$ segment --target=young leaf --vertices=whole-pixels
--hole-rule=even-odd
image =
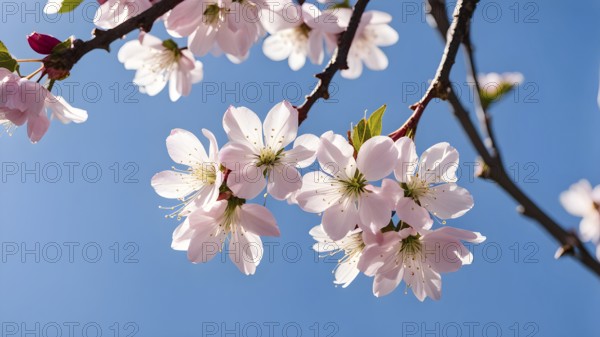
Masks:
[[[512,83],[508,82],[501,82],[495,91],[487,91],[483,89],[480,89],[480,93],[481,101],[483,109],[487,109],[491,104],[498,101],[508,93],[516,86]]]
[[[18,67],[18,63],[8,52],[0,51],[0,68],[5,68],[12,72],[14,72]]]
[[[67,13],[73,11],[77,7],[84,1],[82,0],[64,0],[62,3],[61,7],[58,11],[58,13]]]
[[[1,40],[0,43],[0,52],[2,52],[9,53],[8,49]]]
[[[381,135],[382,127],[382,120],[383,114],[384,114],[387,107],[385,104],[378,109],[372,113],[368,120],[367,124],[370,130],[370,133],[371,137],[379,135]]]
[[[352,142],[354,147],[356,151],[358,151],[364,142],[370,138],[371,138],[371,135],[370,130],[367,124],[367,120],[363,118],[359,122],[353,130],[352,135]]]

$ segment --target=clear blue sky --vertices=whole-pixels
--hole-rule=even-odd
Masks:
[[[205,81],[193,87],[192,95],[172,105],[166,92],[151,98],[138,93],[128,84],[134,76],[116,60],[117,42],[111,54],[98,50],[86,56],[62,85],[63,95],[75,106],[87,109],[90,116],[85,124],[64,126],[54,121],[46,137],[37,145],[30,144],[22,128],[12,137],[0,137],[0,155],[4,174],[16,165],[20,174],[7,176],[0,186],[0,240],[3,253],[0,265],[0,319],[4,336],[15,329],[34,329],[37,321],[45,334],[54,337],[57,325],[65,337],[71,325],[77,336],[94,336],[98,326],[104,336],[200,336],[204,335],[224,336],[224,329],[237,330],[237,336],[274,335],[295,336],[298,328],[304,336],[424,336],[428,330],[435,336],[496,336],[499,330],[502,336],[598,336],[597,318],[600,311],[599,279],[570,259],[553,260],[556,242],[536,225],[515,213],[516,204],[494,185],[483,181],[470,181],[466,165],[460,182],[475,196],[475,209],[450,225],[482,232],[489,240],[475,249],[475,262],[456,273],[443,276],[443,297],[438,303],[430,300],[421,303],[401,286],[391,295],[377,300],[371,293],[371,278],[359,277],[347,290],[332,286],[332,262],[315,261],[309,229],[318,223],[318,217],[272,199],[266,201],[279,223],[283,237],[269,240],[271,248],[253,277],[243,276],[233,264],[216,259],[205,265],[191,265],[184,253],[170,250],[171,234],[177,222],[165,219],[158,205],[171,205],[153,192],[149,182],[154,173],[172,166],[163,143],[171,128],[185,128],[200,134],[201,127],[213,130],[221,145],[227,140],[221,126],[221,116],[229,104],[248,106],[263,117],[271,106],[287,96],[295,104],[310,89],[321,66],[308,65],[299,72],[290,71],[286,62],[270,62],[256,45],[248,62],[235,66],[224,58],[204,57]],[[526,81],[516,95],[491,108],[505,162],[518,172],[518,184],[553,217],[569,228],[577,226],[579,220],[567,214],[559,204],[558,194],[581,177],[599,185],[600,116],[596,101],[600,60],[599,2],[594,1],[568,2],[519,1],[511,2],[481,2],[472,27],[480,71],[521,71]],[[409,114],[408,106],[419,98],[411,90],[416,83],[424,88],[433,75],[443,48],[437,33],[424,22],[421,9],[412,14],[421,2],[375,1],[368,7],[392,13],[400,43],[385,50],[391,61],[386,72],[365,71],[359,81],[335,78],[334,103],[318,102],[300,132],[320,134],[328,129],[343,134],[351,123],[384,103],[390,106],[384,120],[384,131],[393,131]],[[19,58],[33,57],[24,36],[36,30],[63,38],[72,34],[87,39],[93,25],[79,13],[56,20],[23,11],[43,8],[43,0],[15,2],[17,14],[9,2],[1,2],[2,40]],[[472,162],[476,155],[444,102],[428,107],[417,134],[418,152],[439,141],[448,141],[461,152],[461,162]],[[460,54],[451,76],[465,92],[463,62]],[[38,162],[39,183],[33,173],[21,178],[23,168],[34,170]],[[39,264],[34,253],[24,254],[23,249],[34,250],[39,242]],[[95,183],[97,167],[103,171]],[[70,182],[69,164],[74,171]]]

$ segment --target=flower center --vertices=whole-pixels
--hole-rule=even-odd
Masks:
[[[367,180],[365,179],[363,174],[356,170],[354,177],[348,180],[339,180],[342,186],[342,192],[345,196],[349,196],[354,197],[358,196],[366,191],[365,188],[367,184]]]
[[[412,235],[402,240],[402,245],[400,251],[400,252],[404,253],[408,256],[411,256],[414,261],[414,256],[420,253],[422,247],[421,242],[418,236],[412,236]]]
[[[154,58],[151,63],[147,65],[153,73],[160,74],[166,77],[168,77],[172,70],[177,64],[181,56],[181,52],[177,49],[165,49],[167,50],[158,51],[154,54]]]
[[[201,165],[193,168],[191,174],[200,182],[205,185],[211,185],[215,183],[216,179],[216,169],[214,165],[206,164]]]
[[[276,152],[273,149],[269,148],[271,147],[261,148],[260,153],[257,157],[258,157],[258,161],[256,165],[259,167],[264,166],[268,167],[272,167],[276,165],[276,164],[280,162],[282,156],[281,155],[283,151],[283,149],[281,149]]]
[[[416,201],[419,201],[419,198],[427,195],[430,191],[429,185],[427,181],[419,178],[418,174],[410,178],[409,182],[400,184],[403,189],[404,189],[405,193],[405,197],[409,197]]]
[[[351,261],[358,258],[364,249],[365,245],[362,239],[362,232],[358,232],[347,237],[339,241],[340,248],[338,251],[344,250],[344,255],[338,262],[339,264]]]
[[[231,198],[227,200],[227,205],[225,210],[223,216],[221,223],[219,226],[226,235],[231,232],[235,232],[238,218],[237,208],[245,203],[245,199],[235,197],[231,197]]]

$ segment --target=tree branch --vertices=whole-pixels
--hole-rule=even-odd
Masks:
[[[415,128],[429,102],[434,98],[446,99],[450,85],[449,76],[457,54],[459,47],[467,33],[470,20],[475,9],[476,4],[478,0],[459,0],[456,5],[453,16],[454,18],[451,25],[447,25],[449,30],[449,37],[446,42],[445,48],[434,79],[430,84],[424,96],[416,103],[411,106],[414,112],[404,125],[389,135],[394,141],[406,135],[408,131]],[[446,17],[446,23],[448,22]]]
[[[589,252],[576,234],[566,230],[551,218],[511,180],[501,162],[492,131],[490,118],[482,107],[479,113],[480,126],[486,134],[486,140],[483,140],[472,121],[469,113],[449,86],[448,89],[448,101],[465,132],[487,167],[486,177],[494,181],[519,204],[518,211],[525,216],[536,221],[562,245],[557,252],[556,258],[566,254],[571,255],[590,270],[600,276],[600,263]],[[464,41],[466,49],[466,55],[469,71],[476,83],[476,70],[469,35],[467,35]],[[438,28],[444,25],[442,17],[438,14],[435,18]],[[434,2],[438,4],[444,0],[429,0],[430,3]],[[446,34],[440,30],[441,37],[446,39]],[[478,105],[482,106],[480,100]]]
[[[45,66],[60,69],[71,70],[76,63],[86,54],[96,49],[104,49],[108,51],[111,43],[122,38],[127,34],[137,29],[141,29],[145,31],[150,31],[154,22],[160,17],[185,0],[162,0],[140,14],[125,21],[114,28],[105,31],[97,29],[93,30],[94,38],[88,41],[76,40],[73,47],[54,55],[46,61]]]
[[[362,16],[365,10],[369,0],[358,0],[354,6],[351,18],[347,29],[341,36],[339,40],[337,49],[326,68],[320,73],[315,75],[319,80],[316,86],[313,90],[310,95],[306,96],[305,100],[301,105],[297,107],[298,112],[299,124],[301,124],[307,117],[310,110],[319,98],[329,99],[329,86],[334,76],[338,70],[348,69],[347,60],[348,54],[355,36]]]

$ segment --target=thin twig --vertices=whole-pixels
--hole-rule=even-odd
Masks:
[[[304,102],[297,107],[298,111],[299,124],[301,124],[307,117],[310,110],[319,98],[329,99],[329,86],[334,76],[338,70],[343,70],[348,69],[347,60],[348,55],[362,16],[365,10],[369,0],[358,0],[355,5],[352,14],[348,27],[344,33],[340,37],[336,51],[325,69],[320,73],[315,75],[319,80],[316,86],[311,93],[306,97]]]
[[[71,70],[76,63],[85,55],[95,49],[104,49],[108,51],[111,43],[122,38],[127,34],[137,29],[141,29],[147,32],[151,30],[153,23],[160,17],[185,0],[162,0],[140,14],[125,21],[114,28],[105,31],[97,29],[94,30],[94,38],[87,41],[75,40],[73,48],[67,49],[55,55],[45,62],[45,66],[48,68]]]
[[[446,99],[448,90],[450,86],[449,76],[457,54],[460,45],[467,32],[470,20],[474,12],[477,0],[461,0],[457,2],[454,12],[454,18],[451,25],[449,25],[449,38],[446,42],[445,48],[434,79],[430,84],[424,96],[416,103],[411,106],[414,111],[412,115],[404,125],[389,135],[392,139],[396,140],[403,136],[405,136],[410,129],[414,129],[428,104],[434,98]]]
[[[536,221],[552,236],[562,245],[557,252],[557,258],[563,255],[571,255],[590,270],[600,276],[600,263],[589,252],[576,234],[566,230],[548,215],[514,183],[508,175],[501,162],[491,127],[491,121],[483,109],[481,111],[485,119],[480,119],[481,128],[487,133],[488,145],[482,138],[471,119],[468,111],[463,105],[452,89],[448,86],[448,101],[465,132],[487,167],[487,177],[495,182],[515,200],[519,203],[518,209],[520,213],[529,218]],[[474,65],[472,50],[467,49],[467,63],[470,63],[471,73],[476,76],[476,69]],[[444,25],[442,15],[433,16],[437,23],[438,29]],[[438,5],[444,0],[428,0]],[[470,48],[469,35],[464,39]],[[446,39],[446,32],[440,31],[442,38]]]

